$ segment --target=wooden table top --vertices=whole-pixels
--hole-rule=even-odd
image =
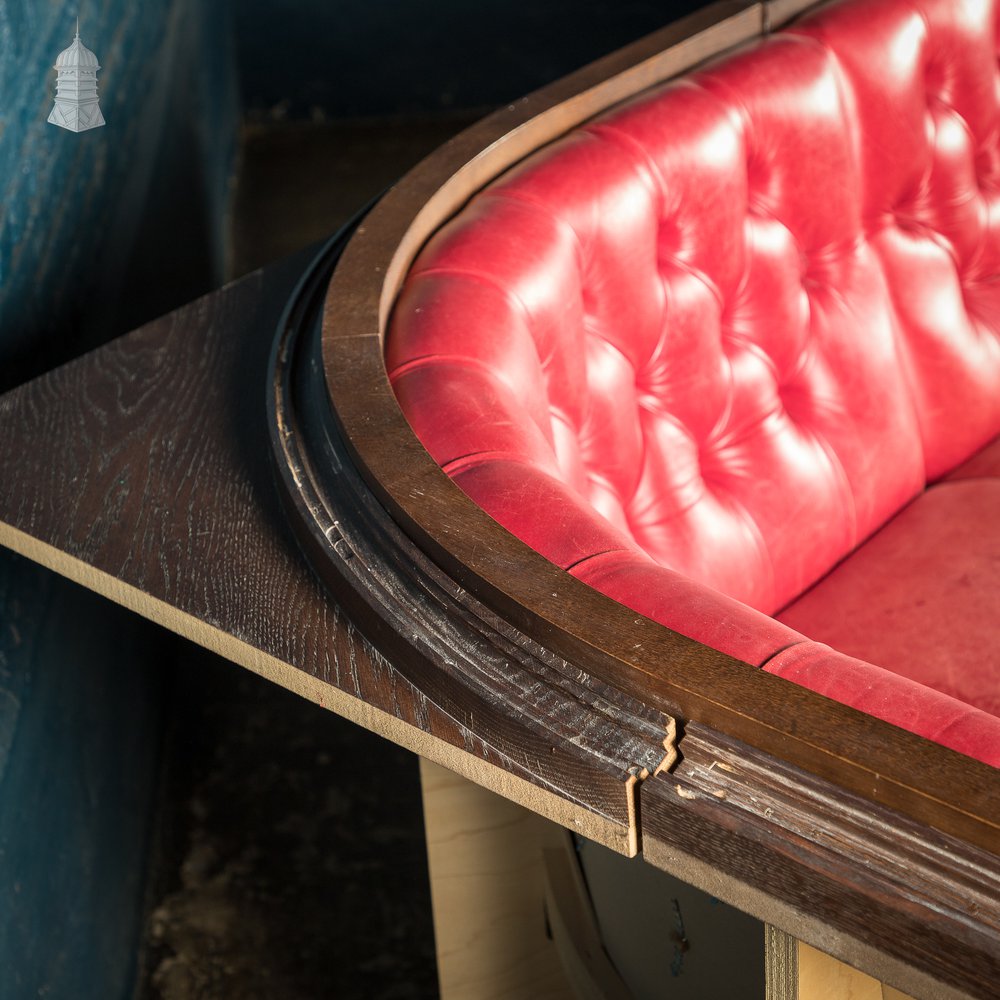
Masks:
[[[275,484],[265,413],[269,353],[285,306],[313,254],[301,254],[257,272],[0,397],[0,540],[3,544],[162,625],[389,739],[617,850],[635,853],[634,825],[629,816],[630,761],[573,777],[585,762],[574,745],[551,753],[563,762],[517,760],[479,732],[474,707],[437,705],[356,631],[313,574],[288,526]],[[654,741],[648,752],[659,760],[663,748]]]

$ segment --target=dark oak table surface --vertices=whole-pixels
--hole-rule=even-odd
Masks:
[[[315,577],[292,535],[275,484],[265,409],[269,355],[286,303],[314,254],[306,252],[267,267],[3,395],[0,404],[0,543],[353,721],[596,840],[628,853],[630,824],[625,791],[636,750],[628,745],[620,762],[588,773],[579,747],[568,745],[552,777],[553,762],[519,760],[481,735],[473,708],[458,713],[433,702],[357,632]],[[646,755],[659,760],[663,748],[653,741]]]

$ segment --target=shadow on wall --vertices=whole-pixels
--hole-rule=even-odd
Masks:
[[[352,0],[331,3],[313,0],[243,0],[235,7],[243,106],[250,112],[296,117],[348,117],[381,116],[488,107],[512,100],[700,7],[706,0],[680,0],[667,4],[650,0],[547,0],[518,4],[497,0],[382,0],[376,3]]]
[[[122,0],[85,0],[78,5],[34,0],[0,0],[0,389],[7,388],[189,300],[223,280],[230,182],[242,109],[259,116],[333,118],[419,114],[487,107],[513,99],[701,5],[697,0],[664,5],[646,0],[545,0],[520,6],[488,0],[475,4],[453,0],[384,0],[380,2],[305,0],[147,0],[141,5]],[[77,12],[83,41],[101,60],[97,86],[107,126],[75,134],[46,123],[55,90],[54,58],[72,42]]]
[[[222,271],[222,224],[235,145],[238,111],[227,5],[188,0],[149,0],[140,5],[118,0],[74,4],[0,0],[0,388],[7,388],[75,354],[97,345],[213,286]],[[47,123],[55,89],[54,59],[72,42],[79,9],[81,39],[99,58],[98,91],[107,126],[76,134]]]
[[[382,0],[378,3],[325,3],[314,0],[244,0],[235,8],[243,105],[252,112],[270,111],[273,115],[349,117],[416,113],[495,106],[518,97],[704,5],[706,0],[682,0],[668,4],[639,0],[540,0],[514,5],[504,0],[424,0]]]

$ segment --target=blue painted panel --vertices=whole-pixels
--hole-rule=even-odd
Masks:
[[[228,4],[185,0],[85,0],[79,5],[81,38],[103,64],[97,80],[106,127],[77,134],[46,124],[55,90],[54,60],[72,42],[78,5],[56,0],[0,0],[0,388],[14,383],[192,297],[217,282],[238,115],[229,37]],[[165,646],[139,618],[0,550],[0,999],[91,1000],[131,996],[159,748],[161,666],[150,652]]]
[[[52,999],[128,998],[132,992],[160,734],[161,669],[150,649],[165,646],[149,642],[149,627],[130,613],[11,554],[0,551],[0,995],[7,1000],[43,996]]]
[[[77,4],[35,0],[0,0],[0,385],[7,385],[127,329],[116,304],[123,294],[141,303],[145,289],[125,285],[126,264],[149,253],[161,261],[166,234],[143,226],[150,202],[170,204],[173,215],[216,213],[202,229],[216,256],[220,256],[221,203],[234,152],[238,113],[228,52],[228,5],[186,0],[94,0],[79,5],[81,38],[102,62],[97,85],[107,126],[76,134],[46,123],[55,91],[54,58],[73,41]],[[172,178],[186,176],[192,164],[204,179],[206,199],[192,199],[189,184],[175,185]],[[174,274],[149,267],[150,281],[169,286]],[[179,257],[176,271],[185,272],[185,258]]]

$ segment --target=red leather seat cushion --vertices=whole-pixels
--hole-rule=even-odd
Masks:
[[[429,242],[410,271],[391,319],[385,362],[401,405],[427,449],[457,483],[514,534],[598,589],[686,634],[759,665],[786,646],[783,626],[764,617],[796,598],[932,482],[958,466],[1000,432],[1000,88],[997,66],[997,0],[845,0],[618,108],[532,156],[482,192]],[[802,670],[787,668],[817,690],[832,682],[815,664]],[[983,674],[984,691],[964,693],[992,706],[996,677]],[[862,682],[844,700],[867,706]]]
[[[998,716],[1000,711],[1000,480],[978,479],[934,485],[901,512],[873,538],[778,616],[780,621],[851,656],[866,660]],[[836,684],[827,693],[837,698]]]
[[[804,643],[782,650],[763,667],[767,671],[919,735],[996,767],[1000,767],[1000,718],[905,677],[867,662],[851,658],[818,643]]]
[[[1000,272],[1000,163],[993,4],[957,5],[939,0],[837,3],[787,33],[769,38],[615,111],[536,155],[481,194],[427,246],[410,272],[392,320],[386,360],[399,400],[431,454],[449,471],[495,461],[532,466],[558,478],[619,533],[618,548],[636,545],[656,561],[768,613],[786,604],[886,521],[931,479],[958,464],[1000,430],[1000,303],[992,277]],[[503,523],[521,537],[535,533],[549,509],[512,507]]]
[[[951,481],[975,478],[1000,478],[1000,438],[997,438],[951,472],[945,479]]]

